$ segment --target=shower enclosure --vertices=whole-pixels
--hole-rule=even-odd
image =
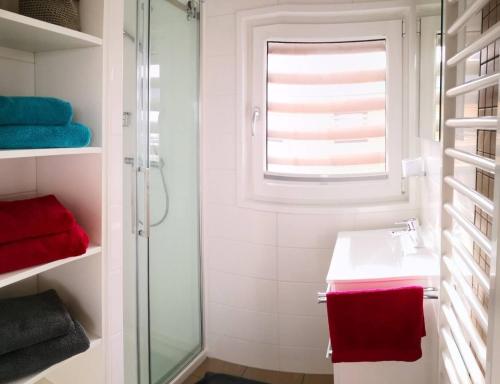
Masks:
[[[125,261],[125,383],[130,384],[158,384],[171,382],[202,350],[201,286],[200,282],[198,137],[199,16],[198,2],[193,1],[168,0],[126,0],[124,36],[124,151],[126,155],[124,165],[124,199],[126,228],[124,249]]]

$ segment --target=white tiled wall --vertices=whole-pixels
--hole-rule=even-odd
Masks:
[[[441,166],[442,162],[441,143],[425,139],[421,139],[421,154],[425,162],[426,176],[420,179],[420,219],[426,245],[432,247],[437,253],[439,250],[440,239],[441,233],[440,227],[441,219]]]
[[[202,136],[203,166],[203,225],[207,331],[207,347],[210,356],[245,365],[268,369],[314,373],[331,373],[332,366],[325,358],[328,335],[325,308],[316,303],[316,293],[325,289],[325,279],[337,232],[341,230],[365,229],[390,226],[396,221],[417,215],[416,210],[409,209],[367,213],[317,214],[294,214],[255,210],[238,207],[236,199],[236,46],[236,32],[235,13],[240,10],[286,3],[312,3],[307,1],[249,0],[210,0],[205,2],[203,44],[203,90],[202,95],[203,113]]]

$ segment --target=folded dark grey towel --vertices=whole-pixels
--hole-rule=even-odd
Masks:
[[[68,334],[73,326],[73,321],[54,289],[39,294],[15,298],[4,299],[0,300],[0,355],[1,355]]]
[[[83,328],[79,323],[75,321],[68,334],[54,339],[30,346],[26,348],[12,352],[0,356],[0,383],[5,383],[37,372],[45,369],[55,364],[85,351],[89,348],[90,344],[89,340]]]

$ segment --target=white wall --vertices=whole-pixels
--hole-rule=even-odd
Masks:
[[[418,212],[409,205],[361,212],[353,209],[352,213],[299,214],[264,211],[239,207],[236,198],[236,22],[235,13],[240,10],[288,3],[303,4],[340,2],[331,0],[309,1],[301,0],[209,0],[205,3],[202,60],[203,82],[202,98],[203,110],[202,136],[203,166],[203,228],[207,327],[206,332],[209,356],[258,368],[313,373],[331,373],[332,366],[325,358],[328,335],[325,307],[316,304],[316,292],[325,290],[325,277],[338,231],[389,227],[396,221],[416,216]]]
[[[425,162],[426,176],[420,178],[420,197],[419,201],[420,205],[420,218],[423,236],[426,246],[430,247],[439,254],[440,247],[441,225],[441,193],[442,151],[440,142],[426,139],[420,139],[420,145],[421,154]]]

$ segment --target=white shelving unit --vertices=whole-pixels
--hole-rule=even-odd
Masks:
[[[40,274],[47,271],[57,268],[60,266],[99,254],[102,248],[99,246],[89,246],[86,253],[80,256],[72,257],[63,259],[48,263],[11,272],[2,274],[0,274],[0,288],[2,288]]]
[[[106,190],[105,176],[106,150],[107,110],[110,104],[106,101],[108,68],[104,30],[105,8],[111,18],[109,0],[87,0],[80,2],[81,32],[33,19],[4,9],[0,10],[0,96],[40,96],[57,97],[72,102],[75,120],[91,128],[93,135],[91,146],[84,148],[33,149],[19,150],[0,150],[0,200],[50,194],[54,194],[75,216],[78,222],[88,234],[92,244],[84,255],[69,258],[0,275],[0,298],[13,297],[55,289],[73,317],[82,324],[91,340],[91,349],[33,375],[29,375],[8,384],[89,384],[104,384],[106,380],[106,330],[107,324],[105,302],[107,281],[106,276]],[[6,0],[0,4],[11,10],[17,9],[17,0]]]
[[[0,46],[24,51],[35,52],[41,52],[98,46],[102,46],[102,39],[95,36],[55,25],[45,22],[27,17],[5,10],[0,10]]]
[[[28,158],[42,157],[53,156],[74,155],[81,154],[102,154],[102,148],[98,147],[85,147],[83,148],[66,148],[44,149],[32,149],[10,150],[0,150],[0,159]]]

